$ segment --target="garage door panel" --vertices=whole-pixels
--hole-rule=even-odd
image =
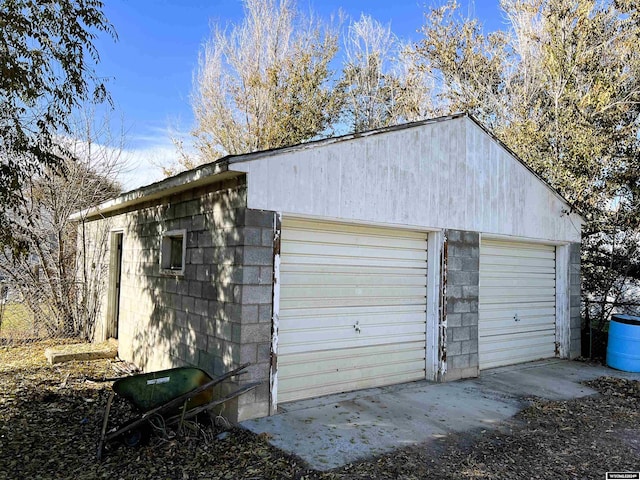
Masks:
[[[483,239],[480,250],[479,327],[479,360],[481,369],[551,357],[555,355],[555,247],[547,245],[488,240]]]
[[[514,289],[506,288],[497,286],[495,287],[482,287],[479,289],[480,295],[484,294],[485,298],[489,298],[493,299],[488,303],[503,303],[503,298],[512,298],[511,303],[518,302],[526,302],[528,297],[535,301],[540,298],[545,299],[555,296],[555,288],[552,286],[521,286],[520,288]]]
[[[523,320],[514,325],[505,325],[504,322],[497,322],[485,326],[479,330],[480,334],[490,340],[488,337],[497,336],[506,336],[522,334],[527,335],[539,332],[545,334],[549,334],[551,328],[554,328],[555,324],[555,317],[547,317],[532,319],[529,321]],[[501,337],[500,341],[506,341],[505,337]]]
[[[279,341],[284,345],[291,345],[298,344],[303,345],[312,343],[319,344],[324,344],[326,349],[329,344],[333,349],[338,342],[360,346],[362,345],[391,343],[393,338],[418,335],[424,334],[425,330],[423,325],[418,325],[410,323],[395,323],[391,326],[387,325],[365,325],[358,333],[352,324],[343,327],[327,328],[312,328],[301,330],[285,331],[279,335]]]
[[[418,274],[414,275],[386,274],[378,274],[346,272],[342,272],[342,274],[328,273],[287,272],[285,276],[285,282],[281,282],[281,286],[323,286],[329,283],[335,286],[346,287],[371,286],[399,287],[408,286],[419,287],[424,288],[424,277]]]
[[[279,355],[278,360],[279,364],[283,356],[296,353],[315,352],[325,351],[329,348],[334,354],[339,354],[341,350],[350,350],[357,347],[362,347],[381,346],[398,343],[409,342],[415,342],[419,332],[414,331],[406,334],[386,334],[377,336],[369,335],[362,337],[354,338],[345,336],[332,339],[329,345],[324,341],[316,341],[313,339],[309,339],[305,342],[292,344],[279,344],[278,349]],[[416,353],[417,356],[424,355],[424,345],[422,351]],[[283,378],[279,373],[279,379],[286,378],[286,374]],[[357,352],[352,353],[357,355]]]
[[[364,328],[372,326],[388,325],[390,314],[394,319],[394,324],[402,324],[409,323],[417,325],[425,325],[425,312],[408,311],[404,312],[398,309],[393,309],[386,307],[384,312],[378,312],[369,308],[363,308],[355,309],[356,312],[345,315],[344,308],[334,309],[327,309],[334,313],[326,313],[321,310],[315,310],[312,312],[297,310],[297,314],[292,311],[287,313],[280,321],[280,326],[284,331],[305,330],[310,329],[310,325],[315,325],[319,328],[329,328],[352,327],[356,322]]]
[[[280,301],[278,351],[278,402],[332,393],[424,378],[426,317],[426,234],[374,227],[285,219],[282,224]]]
[[[292,355],[279,364],[279,370],[288,380],[279,384],[279,395],[291,400],[326,394],[326,390],[336,389],[340,391],[345,391],[387,385],[391,383],[413,380],[424,372],[424,363],[416,358],[416,354],[421,348],[421,342],[415,342],[360,348],[348,355],[337,356],[335,351],[327,351]]]
[[[384,236],[376,234],[357,233],[357,227],[355,228],[350,228],[349,232],[337,231],[332,232],[323,230],[298,230],[293,228],[288,230],[288,240],[289,244],[303,244],[311,242],[332,245],[341,245],[360,246],[389,248],[389,238],[393,238],[393,247],[399,249],[420,249],[424,247],[424,236],[416,233],[414,238],[408,238],[404,236],[391,235],[386,231]],[[410,235],[411,232],[404,232]]]
[[[508,291],[514,289],[516,290],[522,287],[533,287],[537,288],[544,287],[551,288],[556,278],[552,275],[536,275],[528,274],[524,279],[522,274],[514,275],[502,275],[498,274],[494,275],[485,275],[483,277],[482,285],[481,289],[498,288]],[[504,285],[508,282],[509,286]]]
[[[291,255],[281,252],[282,257],[287,256],[288,260],[298,264],[314,266],[320,262],[320,265],[333,265],[357,267],[359,268],[364,267],[386,267],[395,268],[397,267],[422,270],[424,267],[421,261],[418,265],[415,260],[409,259],[376,258],[374,259],[369,258],[347,257],[318,257],[299,255]]]
[[[370,298],[374,299],[393,298],[409,298],[425,299],[425,290],[424,286],[399,285],[388,285],[385,281],[382,285],[376,286],[354,285],[303,285],[289,284],[287,288],[282,288],[281,300],[285,301],[292,298],[297,299],[329,298],[338,299],[344,298],[346,300],[354,298]]]
[[[367,263],[375,264],[377,259],[390,260],[388,259],[423,261],[424,257],[423,250],[417,249],[410,249],[375,247],[361,246],[357,245],[325,244],[311,240],[309,243],[293,243],[287,244],[281,249],[281,253],[287,255],[294,255],[302,257],[307,256],[313,258],[314,262],[321,263],[327,257],[351,258],[356,257]]]
[[[286,314],[290,308],[298,306],[300,301],[305,301],[309,308],[315,308],[319,309],[327,307],[375,307],[411,305],[418,307],[423,307],[425,297],[421,295],[414,297],[385,297],[381,296],[365,297],[333,297],[311,298],[301,298],[289,300],[281,300],[281,315]]]

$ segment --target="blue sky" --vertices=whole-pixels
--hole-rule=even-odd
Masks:
[[[96,70],[98,75],[105,79],[115,105],[112,117],[121,122],[126,134],[126,146],[130,159],[130,169],[123,181],[126,188],[131,188],[163,178],[159,169],[151,164],[150,158],[161,164],[175,156],[169,133],[173,128],[188,133],[193,121],[189,98],[192,88],[192,78],[202,44],[208,39],[212,22],[224,24],[237,23],[242,20],[242,0],[105,0],[105,12],[118,34],[118,42],[102,35],[96,42],[101,60]],[[393,32],[403,40],[419,41],[425,5],[440,5],[442,0],[298,0],[298,5],[302,11],[312,10],[316,14],[327,19],[340,9],[351,18],[357,19],[363,12],[386,24],[390,21]],[[464,12],[481,19],[489,30],[499,28],[502,22],[497,0],[459,0]]]

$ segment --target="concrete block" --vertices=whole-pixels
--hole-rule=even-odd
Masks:
[[[479,234],[476,232],[472,232],[467,231],[463,232],[462,240],[463,240],[465,244],[475,247],[479,246]]]
[[[476,351],[476,353],[471,353],[469,356],[469,362],[471,368],[475,367],[476,369],[479,368],[479,355]]]
[[[446,352],[447,354],[447,358],[453,357],[462,354],[462,342],[458,342],[452,341],[451,340],[447,342]]]
[[[208,335],[212,335],[216,333],[215,332],[216,318],[213,316],[205,316],[207,317],[202,317],[201,322],[201,333]]]
[[[239,361],[244,364],[248,362],[253,363],[257,363],[257,344],[253,343],[245,344],[240,346],[240,357]]]
[[[197,314],[191,313],[189,313],[187,319],[187,327],[191,330],[196,332],[200,332],[203,331],[202,326],[202,316]]]
[[[473,299],[478,299],[479,295],[479,286],[475,285],[471,286],[464,285],[466,286],[462,286],[462,293],[464,298],[472,300]]]
[[[461,314],[462,316],[462,326],[477,326],[478,324],[478,314],[474,312],[473,313],[469,312],[471,313],[465,313]]]
[[[272,227],[274,220],[274,212],[261,210],[247,209],[245,212],[245,220],[244,225],[250,226],[263,227]]]
[[[461,258],[462,262],[462,269],[465,271],[474,272],[478,272],[479,270],[479,257],[463,257]]]
[[[270,267],[260,267],[260,272],[259,276],[258,283],[262,285],[271,285],[273,282],[273,267],[269,266]]]
[[[182,310],[188,313],[193,313],[195,308],[195,298],[186,296],[182,297]]]
[[[262,246],[262,230],[258,227],[244,227],[244,240],[243,244],[250,246]]]
[[[267,323],[265,322],[271,323],[272,319],[272,304],[270,303],[268,304],[263,304],[259,305],[258,321],[261,323]]]
[[[463,298],[462,287],[463,286],[455,285],[450,285],[448,284],[446,288],[446,294],[447,300],[448,302],[452,301],[456,301]]]
[[[224,244],[228,246],[239,246],[244,244],[244,229],[240,228],[233,226],[235,227],[225,228],[224,231]]]
[[[238,422],[251,419],[264,417],[269,415],[269,402],[254,403],[249,405],[244,405],[238,406],[237,413],[237,418],[234,420]]]
[[[447,302],[447,311],[453,313],[468,313],[472,311],[471,307],[473,302],[466,300],[455,300]]]
[[[242,323],[242,310],[243,306],[241,304],[227,303],[224,306],[224,318],[229,322],[238,323]]]
[[[273,249],[266,247],[262,247],[246,246],[244,249],[242,262],[244,265],[248,265],[269,266],[273,264]]]
[[[463,258],[461,257],[450,257],[447,261],[447,270],[450,271],[458,271],[463,270]]]
[[[184,311],[180,310],[179,310],[175,312],[175,322],[178,327],[185,327],[187,324],[188,313]]]
[[[476,340],[472,339],[469,340],[465,340],[460,342],[461,348],[461,354],[476,354],[478,351],[478,343],[476,338]]]
[[[207,350],[207,335],[203,333],[198,332],[196,335],[195,340],[195,345],[198,350],[205,351]]]
[[[447,241],[452,243],[461,241],[462,237],[462,232],[458,230],[447,230],[445,234],[446,234]]]
[[[272,289],[270,285],[242,285],[242,303],[247,304],[270,304],[272,300]]]
[[[271,356],[271,342],[261,343],[257,344],[257,362],[270,362]]]
[[[202,297],[202,282],[198,281],[190,281],[189,284],[189,296],[200,298]]]
[[[471,272],[461,271],[449,271],[447,277],[447,284],[452,285],[465,286],[474,285],[471,280]]]
[[[235,323],[232,324],[231,333],[231,341],[236,344],[240,344],[242,336],[241,338],[242,333],[241,324]]]
[[[453,327],[450,329],[448,329],[448,333],[452,334],[449,337],[452,341],[457,342],[471,339],[470,331],[471,327]]]
[[[469,359],[469,355],[462,354],[457,356],[448,357],[447,362],[447,366],[453,369],[465,369],[471,366]]]
[[[199,213],[200,209],[198,206],[198,213],[193,215],[192,219],[191,228],[193,230],[197,231],[201,231],[205,230],[205,219],[204,215]]]
[[[213,274],[212,273],[212,265],[197,265],[196,270],[196,280],[200,282],[209,282],[212,278]]]
[[[195,304],[194,313],[196,313],[202,316],[207,316],[209,313],[209,301],[205,299],[201,298],[196,298],[195,300]]]
[[[261,244],[262,246],[266,246],[271,248],[273,247],[274,239],[274,233],[273,228],[263,228],[261,234]]]
[[[198,233],[193,231],[191,231],[187,233],[187,248],[195,248],[199,246],[198,239]]]
[[[271,329],[270,325],[263,323],[257,324],[244,324],[240,326],[241,329],[240,344],[253,343],[268,343],[271,339]]]
[[[454,313],[449,313],[447,316],[447,324],[448,328],[456,327],[460,327],[463,326],[462,321],[462,315],[464,314]]]
[[[260,267],[256,266],[243,266],[239,268],[242,276],[241,281],[236,283],[249,284],[260,284]]]
[[[233,341],[233,333],[232,328],[234,324],[230,322],[217,321],[215,325],[215,337],[219,339],[229,341]]]
[[[245,324],[254,323],[258,323],[259,321],[258,312],[259,314],[259,309],[258,305],[242,305],[241,323]]]
[[[232,298],[232,302],[235,303],[240,304],[242,303],[243,293],[243,289],[241,285],[233,285],[232,290],[233,293]]]

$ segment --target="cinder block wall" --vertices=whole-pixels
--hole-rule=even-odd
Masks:
[[[578,243],[572,243],[569,247],[569,256],[570,296],[570,358],[578,358],[581,354],[581,280],[580,276],[581,262],[581,245]]]
[[[258,380],[264,382],[259,388],[225,405],[224,415],[234,421],[268,414],[273,256],[273,213],[246,209],[246,181],[242,178],[188,191],[135,207],[129,211],[91,222],[94,232],[107,223],[112,228],[124,231],[119,326],[119,355],[149,371],[185,365],[198,366],[218,376],[246,362],[252,363],[248,374],[241,376],[240,384]],[[178,276],[161,274],[159,265],[161,236],[164,231],[186,229],[187,243],[184,275]],[[107,315],[106,294],[101,311]]]
[[[447,245],[446,252],[446,320],[447,324],[446,333],[446,371],[443,378],[446,381],[478,376],[478,311],[479,281],[479,233],[454,230],[445,231]]]

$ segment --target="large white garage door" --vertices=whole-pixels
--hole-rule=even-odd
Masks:
[[[284,218],[282,223],[281,272],[278,354],[278,403],[333,393],[392,384],[425,378],[427,234],[391,229]]]
[[[483,239],[480,249],[479,328],[479,365],[483,369],[552,357],[555,355],[555,246]]]

